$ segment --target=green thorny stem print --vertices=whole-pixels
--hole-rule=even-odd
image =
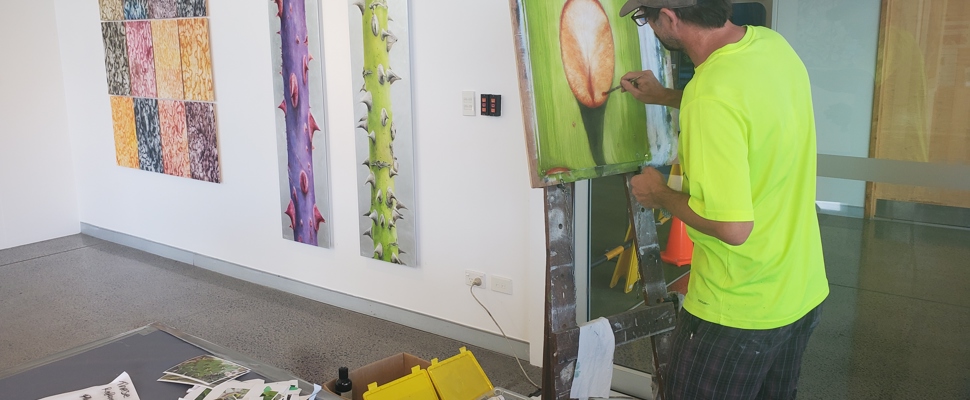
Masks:
[[[389,63],[389,53],[398,39],[388,28],[388,8],[386,0],[357,0],[353,3],[362,12],[364,66],[363,71],[364,85],[361,89],[359,101],[367,107],[368,113],[359,122],[357,127],[367,135],[369,144],[369,157],[364,163],[369,169],[369,176],[364,184],[371,187],[370,209],[363,215],[371,219],[371,228],[363,233],[373,239],[374,247],[373,258],[401,264],[397,227],[398,221],[403,218],[401,211],[407,208],[397,200],[395,193],[394,177],[398,174],[399,166],[393,150],[393,143],[396,136],[396,131],[393,120],[390,86],[401,78],[393,72]]]

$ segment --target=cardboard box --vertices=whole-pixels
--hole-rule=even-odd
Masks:
[[[375,362],[349,372],[349,377],[353,385],[353,400],[363,400],[363,395],[370,383],[376,382],[380,385],[384,385],[392,381],[410,374],[413,366],[419,366],[423,369],[427,369],[431,364],[430,362],[413,355],[406,353],[400,353]],[[325,383],[323,386],[325,390],[331,393],[335,393],[335,388],[336,378]]]

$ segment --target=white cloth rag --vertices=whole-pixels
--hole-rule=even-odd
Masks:
[[[608,319],[601,318],[581,325],[578,353],[570,397],[576,399],[586,400],[591,397],[600,398],[609,398],[613,368],[613,359],[615,347],[615,338]]]

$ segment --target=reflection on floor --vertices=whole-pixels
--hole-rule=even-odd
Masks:
[[[321,383],[334,378],[340,365],[355,368],[400,352],[407,352],[428,360],[453,356],[464,345],[460,342],[238,280],[122,246],[81,235],[68,237],[0,251],[0,371],[53,354],[156,322],[170,326],[291,372],[308,381]],[[512,358],[487,350],[469,346],[493,384],[518,393],[534,392]],[[533,381],[540,381],[540,370],[524,363]]]
[[[825,302],[822,321],[813,336],[806,352],[800,382],[799,399],[970,399],[970,231],[897,222],[864,220],[820,215],[824,251],[831,293]],[[644,340],[617,350],[617,363],[649,370],[649,340]]]
[[[970,399],[970,231],[884,221],[867,221],[822,215],[820,219],[826,263],[832,293],[824,304],[823,319],[808,348],[800,386],[808,398],[889,399]]]

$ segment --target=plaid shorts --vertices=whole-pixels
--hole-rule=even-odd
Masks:
[[[674,335],[670,361],[664,373],[665,383],[664,391],[666,400],[707,399],[795,399],[802,357],[810,336],[820,320],[821,305],[794,323],[783,327],[767,330],[751,330],[732,328],[701,320],[684,309],[680,313]]]

